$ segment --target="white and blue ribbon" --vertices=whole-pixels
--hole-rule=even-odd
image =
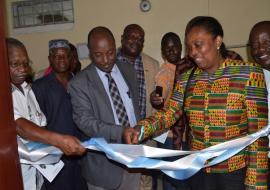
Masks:
[[[25,143],[20,139],[22,138],[17,137],[18,149],[19,154],[20,158],[20,163],[25,164],[37,165],[44,164],[53,164],[58,163],[62,155],[62,153],[58,148],[41,143],[33,142],[29,142]]]
[[[87,141],[82,143],[84,147],[93,150],[104,152],[108,158],[125,165],[130,168],[135,168],[158,169],[173,178],[182,180],[190,177],[203,168],[211,166],[219,163],[229,158],[238,153],[245,148],[251,144],[259,138],[268,135],[270,131],[270,124],[268,126],[255,133],[239,138],[215,145],[200,151],[185,151],[171,150],[151,147],[143,145],[110,144],[109,144],[102,138],[93,138]],[[47,157],[51,155],[56,155],[60,152],[57,148],[53,150],[49,149],[50,152],[43,153],[39,160],[37,160],[37,154],[34,154],[32,161],[35,160],[40,162]],[[182,155],[188,155],[184,157],[172,162],[160,160],[163,157],[180,156]],[[208,163],[206,165],[206,160],[213,159]],[[31,157],[29,154],[27,158]],[[34,150],[36,151],[40,149]]]

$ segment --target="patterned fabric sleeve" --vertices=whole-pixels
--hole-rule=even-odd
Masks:
[[[248,129],[249,133],[253,133],[266,126],[268,117],[267,91],[265,87],[264,76],[261,68],[254,64],[251,68],[250,76],[245,88],[246,104],[248,123]],[[267,136],[259,139],[249,146],[247,152],[247,169],[245,182],[246,186],[250,189],[267,189],[268,157],[267,159],[268,147],[268,141]]]
[[[183,93],[183,82],[179,82],[182,81],[186,81],[187,76],[189,76],[190,72],[185,73],[187,74],[183,74],[183,77],[178,79],[173,90],[172,96],[164,107],[164,109],[158,111],[152,116],[143,120],[139,121],[138,124],[144,126],[145,130],[144,134],[144,138],[147,138],[157,131],[161,131],[165,128],[169,128],[170,127],[180,118],[181,114],[181,110]]]

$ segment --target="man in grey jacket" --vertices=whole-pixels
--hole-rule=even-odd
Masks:
[[[140,119],[138,107],[138,90],[134,68],[130,65],[119,62],[116,62],[116,53],[115,40],[110,30],[104,27],[96,27],[89,32],[88,37],[88,46],[92,63],[72,79],[67,90],[70,92],[73,109],[73,117],[75,122],[82,132],[88,137],[104,137],[108,143],[123,143],[127,136],[140,134],[135,130],[129,126],[135,126],[137,120]],[[88,185],[88,189],[100,190],[107,189],[119,189],[139,190],[139,184],[140,174],[132,171],[110,160],[102,153],[89,151],[83,161],[83,175],[87,181]],[[118,108],[115,104],[114,98],[111,92],[111,79],[118,90]],[[119,118],[119,107],[124,108],[124,112]],[[124,123],[123,118],[128,119]]]

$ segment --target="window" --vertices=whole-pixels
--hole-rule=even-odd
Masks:
[[[25,1],[13,2],[12,4],[13,28],[16,29],[31,27],[49,25],[61,24],[70,23],[74,23],[73,0],[28,0],[30,1]]]

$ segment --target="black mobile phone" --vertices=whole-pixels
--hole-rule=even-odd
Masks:
[[[156,86],[155,93],[159,95],[159,97],[162,97],[162,93],[163,89],[162,86]]]

